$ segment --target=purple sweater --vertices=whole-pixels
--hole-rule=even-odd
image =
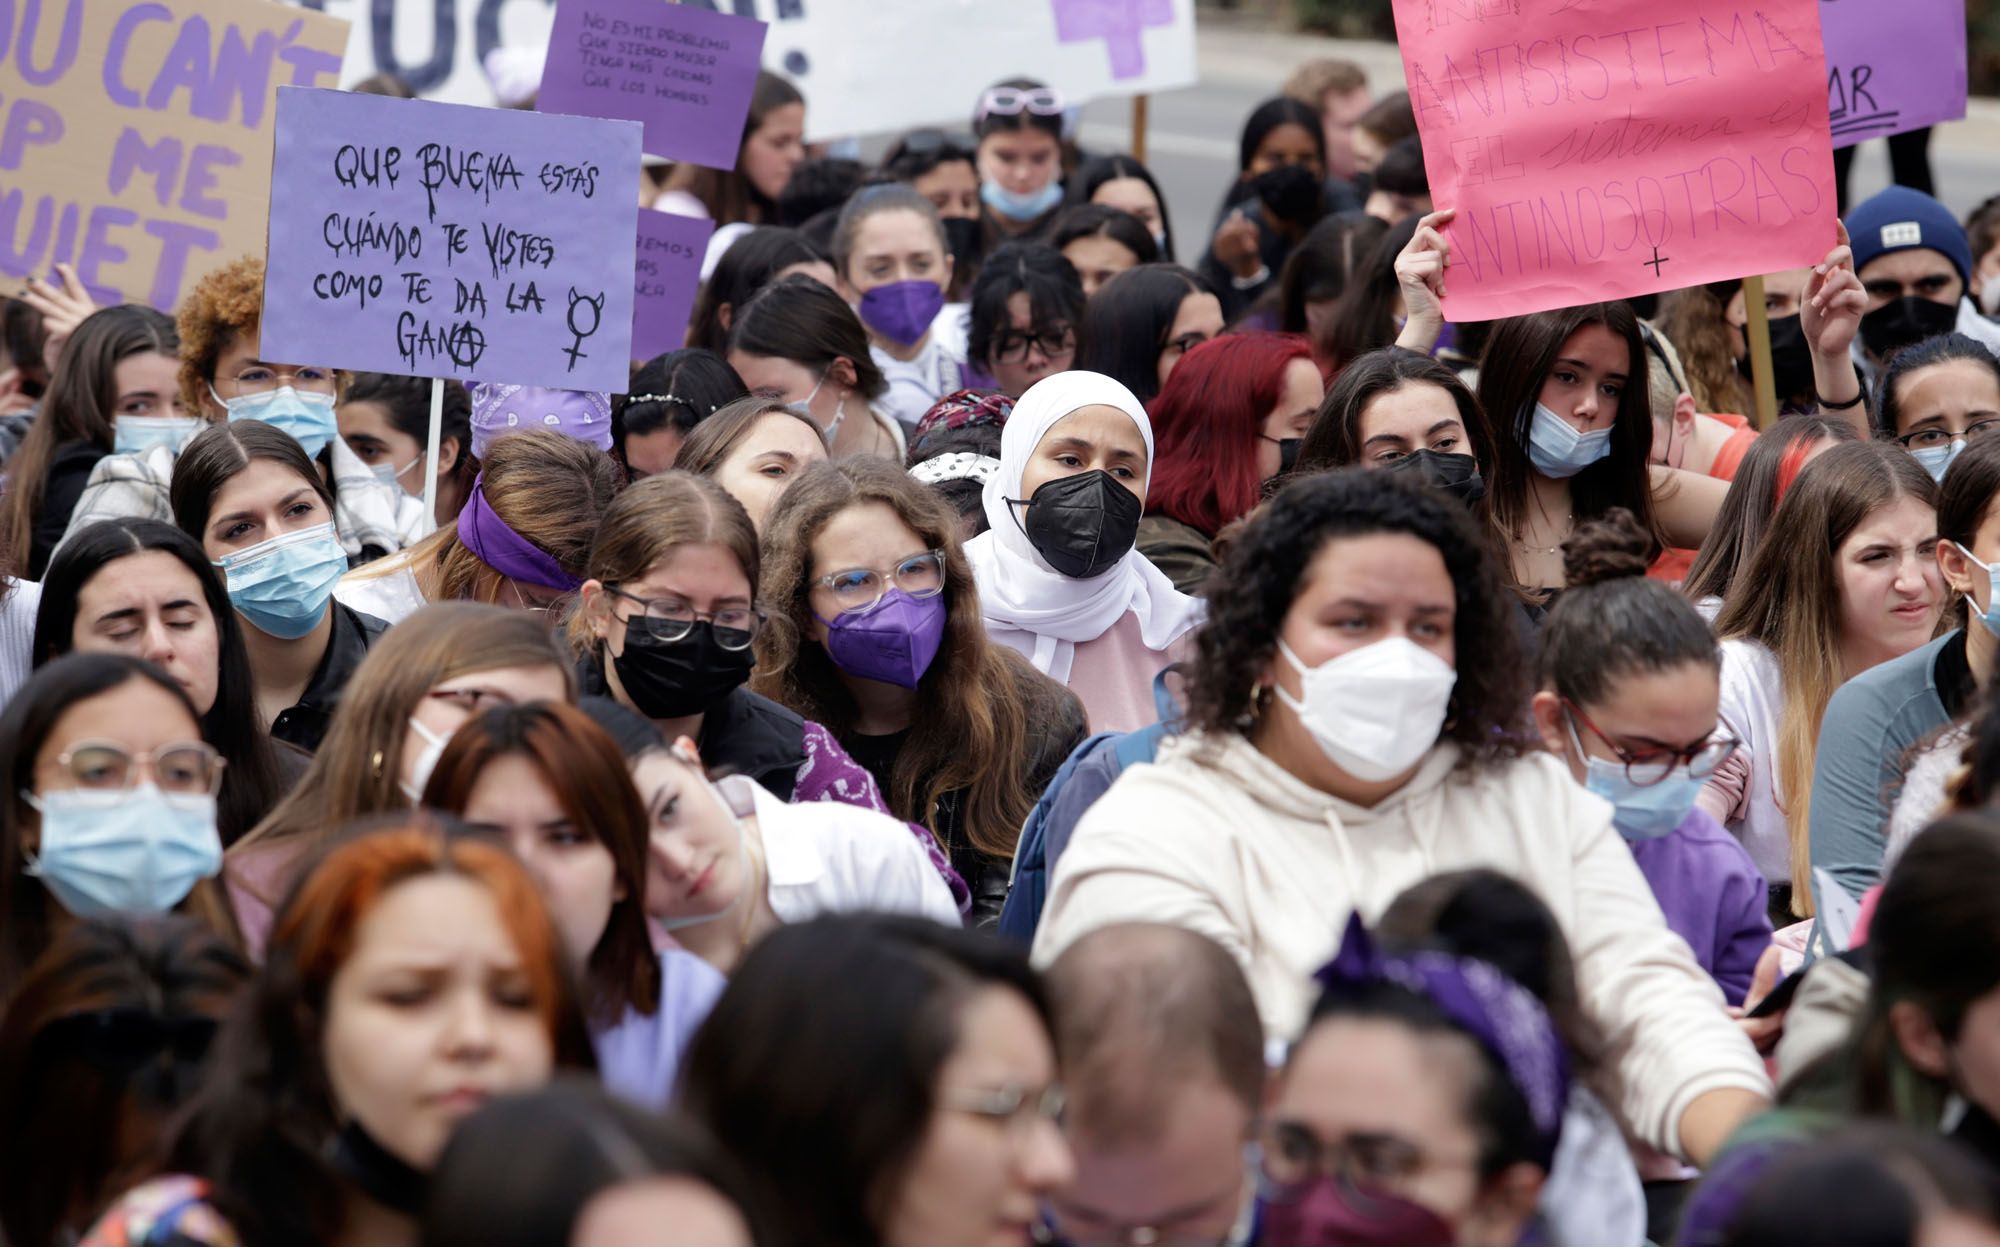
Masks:
[[[1628,843],[1670,926],[1690,947],[1698,963],[1719,983],[1731,1005],[1740,1005],[1751,982],[1757,960],[1773,939],[1767,912],[1767,885],[1740,842],[1707,813],[1695,808],[1674,831],[1662,837]]]

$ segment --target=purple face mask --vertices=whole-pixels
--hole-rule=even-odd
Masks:
[[[859,316],[868,327],[894,342],[907,346],[920,341],[944,306],[944,292],[937,282],[926,280],[904,280],[877,286],[864,294],[859,306]]]
[[[1452,1228],[1428,1208],[1394,1196],[1350,1194],[1342,1182],[1323,1178],[1312,1183],[1295,1202],[1265,1202],[1260,1213],[1260,1240],[1269,1247],[1451,1247],[1458,1241]]]
[[[829,629],[826,647],[834,664],[847,675],[915,690],[939,650],[947,621],[942,593],[915,599],[899,589],[891,589],[874,607],[866,611],[844,612],[831,620],[820,619]]]

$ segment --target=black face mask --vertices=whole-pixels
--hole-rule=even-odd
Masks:
[[[1865,349],[1877,362],[1884,362],[1896,351],[1930,337],[1951,332],[1957,326],[1958,306],[1915,296],[1905,296],[1865,314],[1860,322],[1860,335]]]
[[[638,711],[652,719],[676,719],[704,713],[716,705],[748,679],[753,663],[753,649],[730,650],[718,643],[713,625],[704,620],[695,621],[686,636],[672,642],[654,638],[643,618],[627,622],[623,653],[611,659],[621,685]]]
[[[1057,573],[1077,579],[1091,579],[1111,569],[1135,544],[1143,506],[1135,495],[1103,470],[1094,470],[1049,481],[1037,488],[1031,499],[1009,501],[1027,504],[1026,518],[1020,521],[1024,533],[1040,555]]]
[[[1292,225],[1309,226],[1317,221],[1323,213],[1324,189],[1318,177],[1303,165],[1284,165],[1254,176],[1249,182],[1257,197],[1276,218]]]
[[[1273,442],[1280,447],[1280,466],[1277,476],[1282,477],[1292,472],[1296,465],[1302,442],[1302,438],[1289,438],[1279,439],[1263,437],[1265,441]]]
[[[957,271],[970,272],[969,266],[976,266],[980,257],[981,223],[977,218],[949,217],[940,220]]]
[[[1811,352],[1798,314],[1768,320],[1773,369],[1774,393],[1781,406],[1786,400],[1810,396],[1815,391]],[[1747,355],[1737,362],[1739,373],[1747,381],[1752,380],[1752,359]]]
[[[1485,497],[1486,488],[1476,459],[1470,455],[1421,449],[1393,461],[1381,470],[1409,475],[1456,498],[1461,503],[1469,507]]]
[[[327,1144],[327,1159],[332,1169],[378,1203],[391,1210],[415,1216],[423,1213],[429,1191],[429,1176],[387,1151],[357,1122],[350,1122]]]

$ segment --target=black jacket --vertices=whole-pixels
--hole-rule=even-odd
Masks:
[[[335,599],[331,602],[332,630],[326,651],[298,702],[278,715],[269,732],[273,737],[308,753],[315,752],[325,735],[346,685],[371,647],[389,626],[380,619],[353,610]]]
[[[745,775],[787,803],[793,799],[798,774],[805,762],[803,718],[777,703],[739,686],[705,714],[696,744],[705,768],[712,773]],[[585,695],[612,696],[602,665],[594,655],[580,661],[577,668],[579,691]]]

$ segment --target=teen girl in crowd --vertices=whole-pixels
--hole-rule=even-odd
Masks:
[[[486,451],[479,474],[457,519],[406,551],[343,577],[335,589],[336,598],[358,612],[396,625],[430,603],[469,600],[544,613],[560,609],[581,582],[582,564],[600,517],[622,484],[620,469],[607,454],[551,429],[531,429],[496,440]]]
[[[1086,297],[1092,295],[1113,277],[1136,266],[1162,260],[1158,246],[1142,222],[1125,211],[1101,205],[1087,204],[1064,210],[1052,227],[1050,244],[1077,268]]]
[[[1264,101],[1246,119],[1239,142],[1239,172],[1228,192],[1207,254],[1202,259],[1199,271],[1222,299],[1225,317],[1232,320],[1251,305],[1274,280],[1294,246],[1325,214],[1326,149],[1320,118],[1313,108],[1281,95]]]
[[[1534,750],[1512,729],[1526,697],[1506,592],[1471,516],[1433,491],[1383,472],[1337,472],[1292,484],[1245,527],[1210,587],[1215,612],[1201,634],[1188,697],[1189,732],[1162,745],[1157,765],[1128,770],[1085,816],[1057,865],[1034,951],[1044,961],[1094,927],[1137,918],[1186,926],[1215,938],[1246,966],[1269,1037],[1291,1040],[1306,1027],[1311,973],[1331,952],[1330,914],[1377,912],[1400,890],[1435,871],[1482,864],[1519,877],[1557,913],[1578,952],[1577,976],[1593,1022],[1615,1040],[1606,1055],[1609,1097],[1640,1140],[1701,1162],[1762,1102],[1769,1083],[1752,1047],[1724,1013],[1720,993],[1664,922],[1604,803],[1586,795],[1558,760]]]
[[[348,566],[335,534],[327,489],[294,439],[269,425],[250,420],[208,427],[186,446],[176,464],[170,495],[177,526],[196,541],[224,579],[244,632],[260,721],[269,724],[272,736],[309,753],[319,747],[340,692],[386,625],[332,599],[333,588]]]
[[[1280,275],[1274,327],[1283,332],[1307,335],[1322,359],[1331,359],[1328,349],[1329,336],[1340,323],[1335,311],[1347,290],[1360,278],[1364,261],[1389,227],[1381,219],[1364,215],[1343,214],[1322,220],[1304,237],[1288,259]]]
[[[1057,251],[1042,244],[1010,243],[990,253],[969,295],[967,355],[972,370],[967,385],[996,389],[1017,400],[1030,386],[1047,377],[1070,369],[1077,358],[1079,334],[1085,316],[1086,300],[1076,269]]]
[[[427,452],[431,381],[426,378],[380,373],[359,373],[349,377],[336,410],[340,439],[382,482],[395,484],[414,498],[422,499],[428,479]],[[449,526],[464,504],[480,466],[470,452],[472,401],[464,384],[448,379],[443,384],[438,465],[437,526]]]
[[[771,1211],[777,1243],[881,1243],[892,1247],[1027,1240],[1041,1217],[1040,1200],[1070,1183],[1075,1168],[1055,1116],[1062,1109],[1047,1001],[1040,981],[1017,951],[976,935],[906,918],[827,918],[779,930],[750,951],[690,1050],[682,1091],[683,1109],[717,1138],[751,1181],[750,1207]],[[829,983],[867,984],[868,991],[825,992]],[[875,1071],[867,1080],[847,1075],[856,1068]]]
[[[1072,207],[1088,204],[1121,210],[1136,218],[1151,236],[1160,260],[1173,263],[1177,256],[1166,199],[1154,177],[1143,163],[1126,154],[1108,154],[1084,160],[1069,181],[1069,203]]]
[[[833,248],[842,296],[851,300],[868,332],[871,357],[888,384],[881,408],[899,423],[912,428],[939,398],[962,388],[965,359],[965,308],[946,304],[955,269],[946,234],[931,202],[909,187],[892,185],[864,188],[849,200],[835,227]]]
[[[735,161],[727,170],[682,162],[671,171],[661,194],[652,204],[656,210],[709,219],[722,226],[738,223],[767,224],[775,222],[776,201],[797,166],[804,158],[805,102],[800,92],[781,76],[760,70],[752,90],[742,138]]]
[[[1156,676],[1187,648],[1183,639],[1202,620],[1202,603],[1179,592],[1135,547],[1155,457],[1152,430],[1143,407],[1130,391],[1109,377],[1077,370],[1040,382],[1021,399],[1003,429],[1001,466],[984,484],[984,505],[990,529],[966,544],[990,637],[1029,658],[1038,671],[1069,687],[1081,699],[1093,731],[1130,731],[1157,720],[1152,687]]]
[[[930,203],[938,215],[953,262],[952,282],[947,286],[948,299],[962,300],[983,258],[981,190],[975,164],[975,142],[970,135],[952,135],[936,128],[909,131],[890,148],[881,165],[881,174],[911,188]]]
[[[1303,438],[1326,394],[1320,372],[1304,339],[1255,333],[1227,335],[1193,349],[1177,366],[1148,411],[1156,432],[1157,456],[1147,499],[1147,515],[1139,524],[1137,548],[1184,593],[1197,593],[1216,563],[1209,545],[1225,525],[1251,512],[1267,483],[1293,468]]]
[[[1613,825],[1628,844],[1667,920],[1734,1005],[1742,1005],[1759,958],[1771,941],[1765,881],[1741,844],[1695,803],[1703,786],[1739,747],[1719,726],[1721,653],[1709,628],[1688,602],[1663,584],[1646,578],[1648,539],[1627,513],[1616,508],[1603,519],[1584,523],[1565,546],[1567,593],[1554,605],[1540,634],[1533,716],[1541,740],[1584,786],[1613,805]]]
[[[0,1118],[10,1125],[0,1144],[0,1231],[17,1247],[63,1247],[78,1240],[110,1202],[150,1173],[169,1122],[197,1087],[201,1063],[249,969],[239,953],[197,922],[180,918],[156,921],[87,920],[68,925],[26,976],[0,1024]]]
[[[1204,278],[1175,264],[1158,264],[1136,267],[1110,280],[1088,303],[1084,312],[1081,343],[1074,365],[1078,370],[1102,373],[1123,384],[1143,403],[1152,402],[1181,358],[1195,347],[1224,332],[1224,308]]]
[[[288,364],[259,359],[258,349],[265,271],[261,256],[247,256],[207,274],[183,300],[176,321],[180,344],[179,387],[182,412],[212,422],[256,419],[290,433],[317,466],[333,500],[334,519],[342,547],[352,563],[375,559],[411,544],[433,527],[418,497],[379,476],[341,440],[336,410],[344,379],[337,370],[308,363]],[[193,431],[161,439],[104,458],[95,466],[68,522],[69,535],[99,520],[130,517],[170,520],[169,486],[177,453]]]
[[[929,827],[972,892],[975,920],[996,918],[1006,893],[1018,829],[1059,766],[1085,735],[1084,712],[1075,697],[1009,650],[988,640],[972,575],[955,533],[957,524],[938,498],[894,464],[861,458],[815,467],[802,477],[773,513],[761,594],[772,613],[758,637],[757,689],[801,715],[824,724],[882,784],[895,817]]]
[[[1900,350],[1881,373],[1875,422],[1876,436],[1901,444],[1941,482],[1949,465],[1971,444],[2000,430],[2000,360],[1983,344],[1964,335],[1955,333],[1929,338]]]
[[[586,984],[587,1015],[606,1087],[632,1102],[659,1111],[666,1108],[683,1051],[722,987],[722,977],[694,955],[676,946],[655,950],[647,925],[649,821],[614,741],[581,711],[559,702],[540,701],[485,709],[453,733],[426,785],[422,805],[459,817],[472,832],[492,836],[528,868],[547,902],[578,981]]]
[[[1878,664],[1906,654],[1931,640],[1945,599],[1935,552],[1937,541],[1936,484],[1908,454],[1879,443],[1857,443],[1830,448],[1802,472],[1772,518],[1771,533],[1731,590],[1714,625],[1723,643],[1721,714],[1725,732],[1742,743],[1705,786],[1700,805],[1741,840],[1773,891],[1773,910],[1810,917],[1810,810],[1815,747],[1828,701],[1838,686]]]
[[[736,311],[767,285],[792,275],[804,275],[832,288],[837,279],[828,253],[796,230],[774,226],[760,226],[740,234],[713,265],[713,272],[706,277],[691,312],[688,346],[723,356],[727,352],[728,334]]]
[[[170,318],[150,308],[129,304],[98,310],[83,321],[59,355],[45,395],[23,442],[6,463],[6,497],[0,507],[0,559],[38,580],[64,534],[94,467],[110,453],[135,453],[158,443],[177,449],[199,422],[182,410],[176,374],[180,342]]]
[[[622,398],[614,414],[612,454],[632,481],[670,469],[683,443],[699,423],[748,393],[740,378],[717,354],[699,349],[683,349],[658,356],[634,372],[629,394]]]
[[[1492,471],[1496,453],[1493,435],[1478,401],[1450,368],[1422,353],[1398,347],[1387,347],[1362,355],[1341,371],[1300,443],[1296,468],[1302,474],[1349,466],[1410,472],[1484,512],[1486,478]]]
[[[297,785],[229,854],[226,877],[231,901],[246,946],[254,956],[263,949],[273,910],[314,852],[356,820],[405,811],[417,803],[452,732],[479,712],[497,705],[573,700],[573,683],[567,664],[540,620],[525,613],[470,603],[446,603],[425,609],[385,633],[349,682],[325,738]]]
[[[1337,371],[1362,355],[1403,340],[1398,336],[1412,318],[1421,326],[1428,323],[1428,299],[1406,297],[1399,265],[1425,221],[1409,218],[1380,232],[1372,246],[1362,254],[1327,319],[1326,333],[1314,339],[1320,355]],[[1419,348],[1430,354],[1430,346],[1417,342]],[[1437,341],[1444,341],[1440,325]]]
[[[685,1121],[640,1110],[579,1078],[570,1076],[537,1091],[503,1098],[475,1112],[455,1129],[434,1173],[422,1241],[425,1247],[661,1247],[697,1243],[705,1247],[756,1247],[743,1178],[706,1135]]]
[[[1038,236],[1051,221],[1063,198],[1062,149],[1065,103],[1062,93],[1033,79],[1015,78],[1004,80],[982,93],[974,111],[975,161],[985,213],[986,250],[989,255],[1006,239]]]
[[[77,919],[153,916],[184,907],[220,931],[228,925],[208,880],[219,872],[223,845],[216,826],[216,800],[225,762],[200,736],[196,713],[182,690],[147,663],[114,655],[74,655],[40,669],[0,716],[0,736],[9,784],[0,812],[0,1011],[12,1002],[38,959]]]
[[[254,1247],[278,1243],[322,1247],[359,1241],[413,1247],[432,1169],[454,1126],[487,1099],[540,1086],[559,1068],[594,1068],[580,1009],[565,969],[559,935],[524,868],[498,847],[415,820],[345,841],[326,855],[292,893],[272,930],[268,959],[216,1038],[209,1075],[172,1141],[164,1174],[130,1191],[82,1241],[88,1247]]]
[[[1833,445],[1856,440],[1856,433],[1844,420],[1808,415],[1784,417],[1762,432],[1743,456],[1708,537],[1703,541],[1681,587],[1683,592],[1706,618],[1714,618],[1724,599],[1760,549],[1778,507],[1804,467]]]
[[[833,290],[807,278],[793,276],[765,288],[740,309],[732,323],[728,360],[753,395],[791,404],[821,427],[832,454],[876,454],[900,460],[906,449],[904,427],[880,405],[889,395],[888,381],[872,355],[867,334],[855,313]]]
[[[199,737],[226,762],[217,796],[216,820],[224,845],[240,839],[275,806],[303,761],[295,750],[275,746],[258,708],[246,639],[221,575],[194,538],[168,525],[146,520],[123,520],[96,524],[65,544],[47,571],[36,624],[34,648],[38,667],[71,652],[114,654],[145,660],[163,672],[188,698],[200,723]]]
[[[1938,495],[1936,560],[1947,591],[1946,613],[1956,626],[1942,636],[1842,682],[1828,701],[1815,752],[1810,829],[1811,865],[1824,868],[1855,897],[1881,880],[1889,822],[1899,799],[1913,750],[1968,713],[1993,673],[2000,608],[1990,567],[2000,566],[2000,516],[1993,505],[2000,496],[2000,440],[1975,442],[1948,470]]]
[[[676,456],[674,468],[713,479],[743,507],[760,533],[779,497],[805,469],[828,458],[825,435],[816,421],[793,405],[755,396],[726,405],[692,434]]]

